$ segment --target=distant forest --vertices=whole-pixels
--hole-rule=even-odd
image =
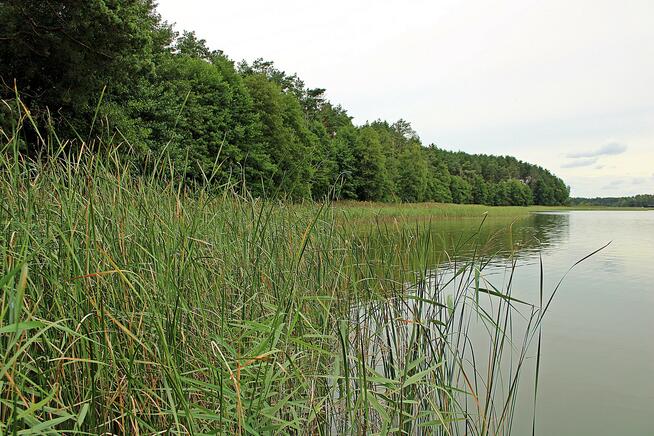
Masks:
[[[570,199],[570,204],[574,206],[592,206],[615,207],[654,207],[654,195],[643,194],[629,197],[607,197],[603,198],[599,197],[595,198],[574,198]]]
[[[138,168],[145,168],[154,156],[166,155],[186,177],[234,186],[256,196],[275,196],[295,200],[333,198],[367,201],[444,202],[501,205],[559,205],[568,202],[569,189],[563,181],[544,168],[504,156],[472,155],[423,144],[408,121],[389,122],[380,120],[356,126],[344,108],[325,99],[325,89],[308,87],[297,75],[278,70],[272,62],[261,60],[236,63],[220,50],[212,50],[192,32],[177,33],[157,14],[153,0],[9,0],[0,2],[0,94],[4,102],[0,111],[0,125],[8,137],[17,129],[18,94],[36,122],[72,149],[84,142],[96,148],[120,145],[133,156]],[[24,128],[24,153],[43,154],[46,147]]]

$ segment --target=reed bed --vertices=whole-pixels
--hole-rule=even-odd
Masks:
[[[532,353],[547,304],[524,302],[512,298],[510,280],[504,290],[487,286],[483,272],[491,257],[481,255],[479,238],[470,237],[458,242],[472,254],[463,262],[436,243],[431,224],[400,226],[372,219],[367,227],[347,224],[341,204],[299,205],[248,198],[229,185],[215,187],[210,178],[193,184],[179,177],[166,158],[153,159],[145,173],[125,159],[121,148],[81,146],[74,152],[50,138],[50,159],[28,158],[18,152],[20,130],[6,135],[0,154],[0,341],[0,434],[390,434],[485,435],[510,433],[518,383],[528,353]],[[483,324],[480,351],[473,348],[472,322]],[[526,321],[517,335],[507,328],[515,315]],[[516,266],[514,257],[504,259],[510,275]]]
[[[417,219],[431,219],[446,220],[475,219],[479,220],[485,217],[488,219],[523,218],[534,212],[555,211],[566,209],[565,207],[545,206],[493,206],[474,204],[427,203],[383,203],[369,202],[339,201],[334,203],[334,207],[354,220],[368,220],[372,218],[385,221],[402,220],[413,221]]]

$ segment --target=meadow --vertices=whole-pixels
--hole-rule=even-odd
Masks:
[[[560,206],[492,206],[475,204],[427,203],[389,203],[346,201],[333,202],[333,208],[344,217],[355,220],[360,219],[369,221],[374,219],[408,221],[430,219],[434,220],[459,219],[506,218],[522,218],[534,212],[551,211],[568,209]]]
[[[82,151],[71,156],[60,153],[47,161],[23,157],[10,142],[0,154],[0,289],[0,432],[4,434],[154,434],[333,434],[509,434],[518,381],[529,349],[539,330],[548,303],[533,304],[513,299],[510,290],[485,286],[482,270],[491,257],[482,253],[483,240],[477,231],[449,249],[468,248],[470,255],[463,262],[437,242],[432,220],[467,217],[480,230],[486,215],[504,217],[507,228],[534,209],[475,206],[350,204],[335,202],[296,204],[245,197],[228,186],[182,182],[167,159],[154,160],[149,173],[139,174],[113,150],[101,156]],[[466,325],[481,318],[487,330],[487,362],[475,362]],[[517,342],[506,329],[518,305],[526,322]],[[510,359],[512,368],[500,378],[500,368]],[[506,261],[509,272],[515,263],[510,254]],[[413,216],[426,218],[397,224]]]

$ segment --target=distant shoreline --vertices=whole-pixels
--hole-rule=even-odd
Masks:
[[[474,204],[428,203],[388,203],[368,202],[338,201],[331,204],[334,211],[347,219],[422,219],[426,218],[433,219],[448,219],[489,218],[514,218],[525,217],[536,212],[584,211],[639,211],[654,210],[654,208],[630,207],[584,206],[490,206]]]

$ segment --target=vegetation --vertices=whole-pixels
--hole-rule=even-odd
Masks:
[[[500,290],[485,280],[489,260],[504,262],[510,278],[516,266],[515,234],[529,211],[567,202],[568,187],[547,170],[509,157],[471,155],[423,145],[409,123],[377,121],[356,127],[344,109],[327,101],[324,90],[309,88],[299,79],[262,60],[237,65],[190,32],[178,35],[156,14],[152,0],[0,0],[0,97],[0,434],[368,434],[500,435],[510,434],[521,381],[538,385],[541,324],[558,289],[546,296],[541,285],[539,302],[523,301],[513,296],[512,279]],[[475,218],[456,241],[445,241],[430,223],[431,218]],[[534,234],[521,248],[536,248],[547,236]],[[487,241],[504,240],[501,256]],[[524,377],[528,364],[536,378]],[[424,204],[388,205],[397,201]]]
[[[205,180],[180,178],[172,157],[148,163],[148,173],[121,147],[99,142],[72,155],[55,137],[40,133],[49,159],[30,159],[20,152],[22,131],[14,130],[0,149],[0,226],[0,434],[42,433],[47,434],[136,434],[164,432],[174,434],[363,433],[510,434],[520,379],[551,299],[531,305],[513,297],[510,282],[505,289],[493,288],[483,277],[488,260],[478,218],[471,233],[444,252],[430,223],[397,226],[374,220],[351,226],[346,205],[265,201],[241,194],[238,180],[217,189],[210,176],[221,173],[216,167]],[[477,352],[472,345],[472,330],[488,334]],[[512,238],[507,236],[508,271],[515,267]],[[468,261],[458,261],[457,251],[466,249]],[[435,269],[447,257],[456,263]],[[505,234],[514,217],[501,226]],[[479,205],[460,207],[481,212]]]
[[[654,207],[654,195],[643,194],[630,197],[611,197],[603,198],[599,197],[595,198],[572,198],[569,203],[573,206],[588,206],[611,207],[645,207],[650,208]]]
[[[211,50],[193,33],[176,34],[156,13],[153,0],[99,0],[75,2],[56,0],[8,0],[0,2],[0,97],[6,101],[0,112],[0,127],[11,132],[21,102],[30,109],[35,124],[66,141],[64,147],[72,153],[84,144],[97,152],[99,135],[106,137],[105,143],[122,143],[135,160],[135,165],[142,173],[164,152],[187,179],[198,181],[217,168],[211,179],[217,186],[240,180],[239,192],[257,197],[283,196],[292,200],[322,200],[329,194],[343,200],[472,203],[494,205],[560,205],[566,203],[569,191],[564,182],[543,168],[510,158],[445,151],[433,145],[425,146],[406,120],[390,123],[380,120],[355,127],[345,109],[326,100],[324,89],[307,87],[299,77],[278,70],[273,63],[261,60],[237,65],[220,51]],[[33,157],[47,152],[33,129],[28,135],[22,151]]]
[[[561,207],[535,206],[526,207],[516,206],[489,206],[473,204],[414,203],[398,204],[346,201],[339,201],[332,204],[335,211],[340,219],[348,221],[357,220],[367,221],[382,220],[391,220],[401,222],[415,222],[415,220],[433,220],[437,222],[444,220],[456,220],[465,219],[478,220],[484,218],[491,221],[498,219],[506,219],[513,220],[528,217],[532,212],[561,210]]]

